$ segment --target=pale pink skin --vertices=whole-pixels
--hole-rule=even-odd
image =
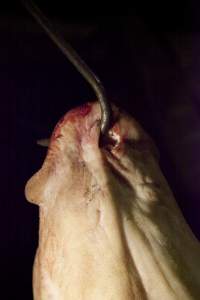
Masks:
[[[121,112],[113,105],[113,120],[109,134],[109,138],[99,147],[100,123],[100,108],[98,103],[89,103],[66,114],[56,127],[52,135],[46,159],[42,167],[28,182],[26,186],[26,196],[28,200],[40,206],[40,222],[39,243],[34,265],[33,281],[34,299],[39,300],[53,299],[58,300],[117,300],[148,299],[153,300],[184,299],[199,299],[200,291],[200,246],[185,221],[178,207],[171,191],[159,167],[157,151],[151,139],[133,118]]]

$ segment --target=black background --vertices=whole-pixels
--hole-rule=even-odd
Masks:
[[[174,193],[186,219],[196,236],[200,238],[199,204],[200,178],[199,154],[200,148],[199,94],[200,46],[198,15],[198,8],[194,4],[187,5],[183,3],[175,9],[173,5],[133,7],[130,11],[133,16],[71,16],[61,1],[53,4],[37,1],[45,13],[49,15],[58,28],[96,73],[100,76],[112,101],[132,114],[153,137],[161,153],[161,167]],[[38,239],[38,208],[25,200],[24,189],[26,181],[40,168],[47,150],[35,144],[38,139],[50,136],[53,128],[60,117],[71,108],[96,98],[92,90],[20,4],[13,2],[12,6],[3,6],[0,13],[0,62],[1,118],[2,122],[1,139],[2,191],[0,203],[1,257],[0,270],[1,274],[1,299],[32,299],[31,273],[33,261]]]

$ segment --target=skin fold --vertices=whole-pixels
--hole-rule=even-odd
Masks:
[[[135,299],[148,300],[200,299],[200,246],[183,217],[171,191],[160,169],[158,152],[152,140],[134,119],[113,106],[113,119],[108,136],[100,144],[100,108],[97,102],[86,104],[67,113],[56,126],[51,138],[46,158],[41,168],[28,182],[25,189],[26,198],[33,203],[39,205],[40,211],[39,241],[33,269],[33,291],[35,300],[131,300]]]

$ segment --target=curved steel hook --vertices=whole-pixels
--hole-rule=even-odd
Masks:
[[[92,71],[76,52],[64,39],[49,21],[47,17],[43,15],[40,9],[35,5],[33,1],[27,0],[20,0],[26,8],[47,33],[48,35],[59,48],[63,53],[89,83],[93,89],[100,103],[101,109],[101,132],[104,136],[106,134],[109,128],[110,121],[111,109],[108,101],[105,94],[105,90],[100,80]]]

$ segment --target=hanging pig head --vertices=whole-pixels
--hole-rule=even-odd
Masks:
[[[46,158],[41,169],[28,181],[25,191],[28,200],[38,205],[40,209],[39,242],[34,264],[33,277],[33,284],[34,300],[119,300],[148,299],[152,300],[185,299],[199,299],[200,291],[200,249],[199,244],[186,223],[178,207],[171,191],[159,167],[157,151],[151,139],[134,119],[113,106],[113,121],[106,140],[100,144],[100,108],[98,103],[89,103],[67,113],[57,125],[52,135]]]

